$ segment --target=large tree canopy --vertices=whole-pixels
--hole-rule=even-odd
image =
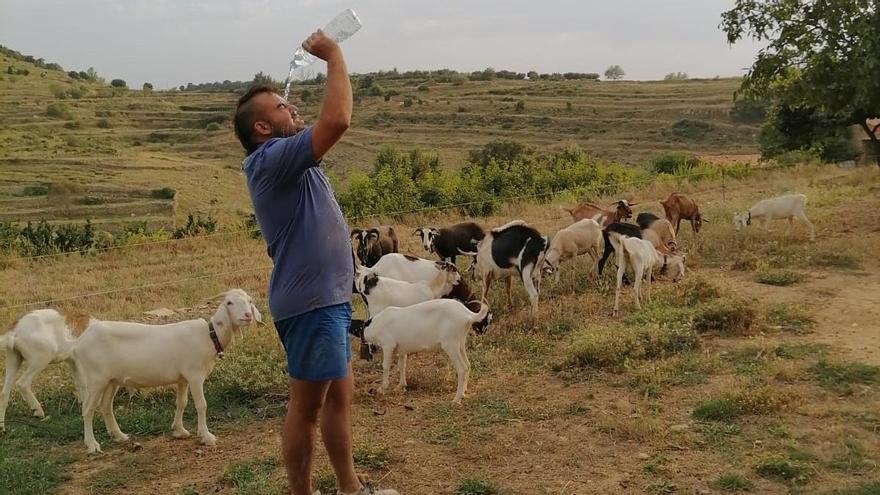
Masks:
[[[784,107],[809,109],[834,118],[842,124],[859,124],[874,142],[875,156],[880,148],[877,135],[878,126],[869,126],[868,120],[880,117],[880,14],[875,0],[736,0],[734,8],[722,14],[722,28],[731,44],[745,37],[768,43],[760,52],[742,84],[742,92],[749,96],[769,99]]]

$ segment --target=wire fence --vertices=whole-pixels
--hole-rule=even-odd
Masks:
[[[0,311],[4,311],[50,305],[80,299],[138,291],[181,284],[188,282],[261,271],[268,273],[273,265],[264,265],[236,271],[227,271],[106,290],[92,292],[15,304],[0,307]],[[502,203],[553,197],[564,194],[573,194],[578,195],[591,194],[600,195],[608,189],[608,185],[591,184],[547,192],[512,196],[407,210],[356,216],[348,219],[349,223],[370,218],[397,217],[404,215],[424,213],[430,211],[452,210],[491,202]],[[114,250],[188,242],[221,236],[255,232],[257,229],[239,229],[177,239],[170,239],[110,247],[96,252],[101,253]],[[39,260],[72,254],[86,251],[72,251],[61,253],[55,253],[48,255],[8,258],[4,262]],[[675,181],[680,182],[719,174],[718,170],[679,176],[669,176]],[[643,179],[621,182],[613,185],[617,188],[654,183],[658,181],[657,176]],[[723,195],[728,187],[722,167],[720,175],[720,186],[695,192],[699,194],[720,191]],[[534,221],[529,225],[538,226],[562,221],[566,218],[562,216]],[[752,172],[767,172],[791,167],[776,165],[772,166],[751,168]]]

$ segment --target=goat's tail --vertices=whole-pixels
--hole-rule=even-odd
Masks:
[[[14,335],[15,335],[14,331],[10,331],[0,336],[0,351],[4,351],[12,352],[14,349]]]
[[[477,323],[483,321],[487,316],[489,312],[489,308],[488,304],[484,301],[480,301],[480,308],[479,312],[475,313],[471,313],[470,321],[473,323]]]

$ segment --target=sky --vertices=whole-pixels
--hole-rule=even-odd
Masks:
[[[59,64],[71,71],[94,67],[104,79],[123,78],[134,88],[150,81],[158,90],[187,83],[250,79],[259,71],[283,80],[292,53],[308,34],[348,7],[355,10],[365,26],[342,45],[350,72],[449,68],[465,72],[489,67],[524,72],[603,72],[611,63],[623,66],[627,79],[660,79],[669,72],[685,72],[692,77],[739,76],[752,62],[759,46],[747,41],[730,47],[718,27],[721,13],[732,6],[734,0],[345,0],[0,0],[0,45]]]

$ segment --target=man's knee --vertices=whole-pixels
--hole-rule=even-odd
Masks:
[[[330,382],[306,382],[295,380],[291,380],[289,399],[289,412],[293,414],[295,418],[301,421],[311,423],[316,423],[321,409],[325,402]]]

